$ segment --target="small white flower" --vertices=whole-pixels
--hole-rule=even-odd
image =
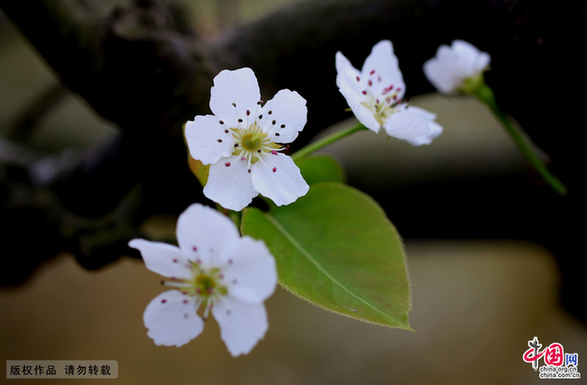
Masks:
[[[137,238],[130,241],[129,246],[139,250],[148,269],[170,279],[162,283],[178,288],[163,293],[152,300],[146,308],[143,318],[145,326],[149,329],[148,335],[157,345],[178,346],[184,345],[202,332],[205,320],[211,311],[220,326],[221,337],[232,355],[248,354],[265,334],[268,327],[267,316],[263,302],[273,293],[277,282],[277,274],[274,259],[263,242],[245,236],[241,238],[235,225],[230,219],[209,207],[194,203],[183,212],[178,220],[176,233],[179,247]],[[202,318],[196,313],[200,306],[204,308]]]
[[[283,144],[291,143],[305,126],[307,113],[306,102],[296,91],[280,90],[273,99],[264,104],[260,99],[259,85],[253,72],[249,67],[233,71],[223,70],[215,78],[211,93],[210,107],[214,115],[197,116],[186,124],[185,133],[191,156],[205,164],[210,164],[208,180],[204,189],[204,195],[228,209],[239,211],[248,205],[254,197],[260,194],[269,198],[278,206],[290,204],[308,192],[309,187],[301,175],[300,171],[291,158],[278,151],[284,149]]]
[[[402,73],[399,69],[398,60],[393,51],[392,43],[386,39],[374,45],[371,53],[365,61],[361,71],[356,70],[346,57],[340,52],[336,53],[337,84],[354,114],[361,124],[373,131],[377,132],[383,127],[388,135],[405,140],[416,146],[429,143],[442,133],[442,127],[434,122],[436,115],[423,109],[407,105],[403,100],[405,89]]]
[[[467,42],[460,40],[455,40],[450,47],[446,45],[441,45],[438,49],[435,57],[430,59],[424,63],[423,69],[425,74],[428,79],[441,93],[449,94],[464,90],[466,80],[470,79],[474,80],[481,76],[488,66],[490,62],[490,54],[479,51],[476,47]]]

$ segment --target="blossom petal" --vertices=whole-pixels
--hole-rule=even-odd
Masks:
[[[425,74],[428,80],[441,92],[447,94],[455,92],[461,86],[464,79],[455,74],[455,70],[454,66],[456,61],[454,54],[447,45],[443,45],[438,48],[437,53],[435,57],[425,62],[423,68]]]
[[[223,254],[223,249],[231,247],[239,241],[239,233],[233,222],[227,217],[212,208],[199,204],[192,204],[179,216],[177,224],[176,233],[179,246],[185,256],[192,261],[200,261],[203,266],[207,267],[219,262],[213,259],[218,257]]]
[[[418,117],[427,121],[430,131],[427,135],[422,136],[411,139],[406,139],[407,142],[415,146],[425,145],[429,144],[443,132],[443,127],[433,121],[436,119],[436,114],[415,106],[411,106],[404,112],[407,113],[413,114]]]
[[[443,132],[443,127],[438,124],[433,122],[428,123],[430,131],[429,134],[411,139],[406,139],[407,142],[414,146],[428,145]]]
[[[307,119],[307,113],[306,100],[296,92],[285,89],[279,91],[275,96],[264,105],[261,111],[264,117],[264,121],[263,128],[271,138],[276,133],[280,134],[274,141],[280,143],[289,143],[296,139],[299,133],[305,126]],[[275,120],[275,124],[271,123]]]
[[[336,53],[335,59],[335,63],[337,72],[336,83],[339,89],[345,89],[347,93],[359,94],[362,92],[363,88],[361,80],[361,73],[356,69],[352,65],[348,59],[347,59],[340,51]]]
[[[371,54],[365,60],[362,70],[363,81],[371,80],[372,85],[371,92],[376,98],[390,93],[397,92],[397,98],[402,99],[405,92],[405,85],[402,74],[399,68],[398,60],[393,51],[393,44],[388,40],[382,40],[373,47]]]
[[[212,312],[219,325],[222,339],[225,343],[231,355],[236,357],[242,354],[248,354],[252,349],[264,336],[268,328],[267,315],[264,304],[254,305],[248,305],[240,302],[226,295],[212,307]]]
[[[353,113],[359,122],[369,129],[376,133],[380,131],[381,125],[377,120],[372,110],[364,105],[361,101],[361,97],[353,93],[349,92],[345,89],[340,89],[341,94],[344,96],[347,102]]]
[[[203,331],[204,322],[196,312],[198,304],[196,299],[183,294],[176,290],[170,290],[159,295],[152,300],[147,307],[143,315],[143,319],[145,326],[149,329],[148,336],[153,339],[156,345],[173,346],[182,346],[199,335]]]
[[[257,104],[260,100],[260,90],[256,76],[250,68],[243,68],[235,70],[222,70],[214,79],[214,85],[211,89],[210,107],[215,116],[223,120],[232,128],[238,127],[238,118],[244,119],[247,117],[246,110],[253,111],[259,106]]]
[[[462,40],[456,40],[452,42],[452,49],[454,52],[457,59],[457,64],[460,68],[460,72],[464,78],[474,76],[485,69],[489,63],[490,58],[488,54],[480,51],[474,45]]]
[[[194,159],[199,160],[205,165],[215,163],[221,158],[230,156],[234,150],[234,145],[235,141],[230,131],[227,123],[212,115],[196,116],[193,121],[187,121],[185,128],[185,133],[186,139],[191,155]]]
[[[210,199],[220,204],[224,208],[232,210],[239,211],[246,207],[258,193],[253,187],[251,176],[248,172],[248,162],[242,160],[236,155],[231,157],[222,159],[218,162],[210,166],[208,180],[204,190],[204,195]]]
[[[361,73],[352,66],[350,62],[341,52],[337,52],[336,57],[336,62],[337,76],[336,80],[339,90],[346,100],[353,113],[360,123],[371,130],[377,133],[381,127],[370,108],[366,107],[363,103],[367,98],[361,93],[365,90],[363,83]]]
[[[140,251],[146,267],[150,270],[165,277],[171,278],[186,279],[191,277],[190,269],[186,266],[187,260],[183,255],[178,247],[163,243],[150,241],[142,239],[134,239],[129,242],[129,246]]]
[[[230,256],[230,263],[221,270],[228,289],[228,295],[242,302],[250,304],[260,304],[274,292],[277,282],[277,272],[274,258],[271,254],[264,242],[245,236],[239,240],[238,245]]]
[[[401,139],[412,139],[430,134],[429,122],[426,120],[419,117],[415,114],[410,113],[406,110],[394,114],[389,117],[384,126],[385,130],[389,136],[392,136]]]
[[[309,187],[303,178],[298,167],[290,157],[279,153],[275,155],[271,154],[264,157],[253,166],[251,176],[254,189],[262,195],[271,199],[278,206],[290,204],[308,192]]]

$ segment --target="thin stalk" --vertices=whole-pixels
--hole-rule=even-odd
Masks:
[[[296,152],[291,156],[294,161],[298,161],[313,153],[318,150],[323,148],[339,140],[356,132],[367,129],[366,127],[359,123],[352,127],[336,132],[321,139],[315,142],[310,144]]]
[[[509,117],[499,109],[495,100],[493,90],[483,82],[473,92],[477,97],[481,101],[488,106],[510,136],[518,148],[545,182],[554,190],[558,193],[563,196],[567,194],[567,188],[558,178],[551,174],[544,163],[534,150],[530,141],[522,130],[513,124]]]

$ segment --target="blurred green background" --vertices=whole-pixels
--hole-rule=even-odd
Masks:
[[[184,347],[157,347],[147,336],[141,317],[148,302],[163,290],[159,276],[146,270],[141,261],[125,258],[94,273],[80,268],[69,255],[62,255],[41,267],[27,283],[20,287],[0,290],[0,359],[5,360],[117,360],[120,368],[116,384],[448,384],[537,384],[543,381],[521,358],[529,340],[536,336],[544,346],[560,341],[568,352],[579,352],[579,372],[587,350],[587,329],[561,309],[557,302],[559,278],[554,256],[537,244],[510,240],[409,240],[406,244],[413,296],[411,324],[416,333],[377,327],[330,314],[301,301],[280,289],[267,302],[270,325],[267,335],[247,357],[231,358],[221,340],[215,320],[208,320],[203,334]],[[522,159],[488,111],[474,99],[427,95],[412,99],[411,104],[435,111],[446,132],[430,146],[415,148],[404,142],[365,132],[326,149],[340,160],[352,181],[365,187],[409,185],[431,180],[514,173],[526,167]],[[58,80],[9,21],[0,15],[0,133],[7,134],[21,112],[43,92],[56,86]],[[69,93],[41,121],[25,144],[43,154],[57,154],[64,150],[84,151],[107,139],[116,129],[98,117],[78,96]],[[183,1],[201,36],[212,39],[226,29],[260,16],[292,1]],[[152,233],[173,235],[175,218],[153,217],[145,228]],[[111,0],[99,2],[105,15],[112,6],[127,2]],[[67,380],[67,384],[85,384],[88,380]],[[18,384],[37,383],[42,380],[18,380]]]

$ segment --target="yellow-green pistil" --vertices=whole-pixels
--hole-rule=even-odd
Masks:
[[[398,94],[402,89],[391,84],[381,90],[380,95],[374,95],[372,87],[375,83],[379,83],[383,82],[381,78],[374,69],[368,73],[368,78],[366,83],[367,87],[361,93],[368,98],[360,104],[371,110],[378,123],[383,126],[390,116],[399,111],[395,107],[403,102],[398,99]],[[361,80],[358,75],[355,81],[360,82]]]
[[[273,142],[266,133],[262,129],[256,122],[248,127],[231,129],[235,140],[234,150],[233,155],[238,156],[242,160],[247,160],[248,162],[249,170],[251,165],[256,163],[263,156],[269,153],[275,154],[278,149],[282,147]]]
[[[205,309],[203,318],[206,319],[214,303],[218,298],[227,294],[228,290],[223,281],[223,276],[218,268],[207,269],[203,269],[198,261],[194,262],[190,262],[190,269],[193,275],[188,279],[175,279],[172,277],[173,282],[165,281],[163,284],[176,287],[185,294],[198,299],[196,303],[197,308],[195,310],[197,311],[200,305],[204,303]]]

